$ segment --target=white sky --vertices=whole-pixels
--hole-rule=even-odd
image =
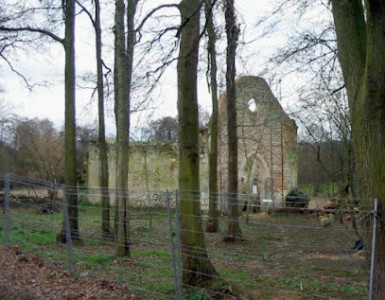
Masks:
[[[33,83],[41,83],[48,82],[47,86],[36,86],[31,92],[26,88],[22,81],[16,74],[12,73],[4,61],[0,60],[0,85],[7,91],[3,95],[7,102],[13,106],[13,112],[21,116],[44,118],[51,119],[59,127],[64,123],[64,99],[63,72],[64,52],[61,45],[53,43],[43,50],[44,56],[36,53],[21,53],[15,66],[20,67],[20,71]],[[287,42],[285,31],[300,25],[286,19],[271,36],[243,47],[239,48],[240,55],[252,55],[244,64],[238,63],[238,75],[258,75],[265,67],[265,62],[274,50],[282,46]],[[135,126],[139,120],[148,120],[150,114],[155,118],[169,115],[176,116],[177,112],[176,105],[177,92],[176,81],[176,66],[172,64],[165,74],[162,81],[155,94],[155,102],[159,104],[157,110],[140,115],[133,116],[132,125]],[[76,51],[77,76],[90,72],[94,72],[95,68],[94,49],[94,37],[88,21],[84,14],[79,16],[77,20]],[[243,39],[247,42],[252,40],[263,32],[263,27],[255,28],[256,21],[271,10],[273,1],[263,0],[235,0],[237,9],[240,14],[239,22],[245,22],[242,26]],[[96,109],[97,105],[96,100],[90,101],[90,91],[78,88],[76,93],[77,101],[77,122],[82,125],[95,122],[97,115]],[[284,108],[293,98],[292,91],[298,76],[294,74],[282,81],[282,100]],[[199,78],[199,103],[208,110],[211,106],[204,73]],[[110,103],[107,118],[108,134],[114,134],[114,122],[112,110],[112,103]],[[279,86],[271,86],[272,91],[279,99]],[[158,3],[168,3],[171,1],[159,0]],[[314,12],[315,16],[320,12]],[[218,46],[223,48],[225,44]],[[77,84],[81,84],[80,79]],[[201,68],[205,67],[202,63]]]

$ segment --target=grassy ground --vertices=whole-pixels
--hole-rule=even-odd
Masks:
[[[317,194],[317,196],[329,196],[331,197],[339,194],[339,188],[337,184],[338,183],[329,182],[325,182],[327,183],[320,183],[319,185],[319,189],[318,194],[314,192],[314,185],[312,184],[301,184],[298,189],[303,192],[307,195],[309,196],[313,196]]]
[[[348,251],[358,238],[351,230],[349,221],[341,224],[335,220],[331,227],[320,227],[318,216],[305,214],[258,213],[251,214],[247,225],[243,218],[240,219],[244,239],[243,243],[227,244],[223,242],[227,224],[225,217],[220,217],[220,233],[206,234],[207,249],[211,260],[227,284],[219,289],[228,290],[244,298],[252,299],[367,299],[367,268],[364,252],[352,253]],[[80,232],[84,245],[74,248],[75,268],[79,276],[91,276],[124,282],[134,291],[142,295],[143,299],[168,299],[174,297],[174,284],[167,211],[161,209],[152,209],[133,210],[131,214],[131,259],[114,256],[114,242],[101,239],[100,225],[101,213],[100,206],[83,204],[79,210]],[[68,269],[67,248],[55,242],[56,234],[61,229],[63,218],[62,213],[42,214],[40,208],[31,202],[11,209],[10,245],[17,245],[26,252],[37,253],[45,259],[55,262]],[[185,299],[209,299],[208,293],[204,290],[185,290]],[[0,239],[4,237],[2,219],[0,225]]]

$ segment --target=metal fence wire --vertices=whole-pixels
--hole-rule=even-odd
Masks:
[[[113,228],[118,225],[114,217],[118,210],[115,201],[122,193],[115,189],[88,187],[64,187],[48,182],[5,173],[2,182],[3,191],[0,198],[3,203],[0,234],[5,247],[17,245],[27,253],[38,253],[42,258],[60,264],[71,276],[92,277],[122,283],[139,299],[261,299],[362,299],[371,298],[375,252],[376,229],[377,201],[364,199],[338,199],[324,198],[310,199],[305,205],[301,198],[296,204],[295,199],[281,203],[256,201],[252,195],[215,194],[209,200],[216,201],[218,209],[215,216],[218,226],[218,232],[206,232],[206,224],[209,217],[205,208],[188,213],[179,206],[201,202],[204,197],[208,198],[207,192],[136,190],[128,190],[129,237],[130,257],[116,256],[117,239]],[[71,239],[69,204],[67,197],[77,195],[80,244]],[[110,236],[102,232],[102,197],[109,197],[109,220]],[[232,221],[224,208],[230,196],[238,199],[238,218]],[[224,241],[230,235],[229,224],[236,222],[242,234],[230,243]],[[204,244],[183,244],[186,236],[204,237]],[[192,264],[198,260],[212,264],[215,270],[206,274],[205,269]],[[206,279],[205,284],[193,284],[185,279],[198,275]],[[56,242],[59,231],[65,235],[65,243]],[[196,225],[187,228],[179,221],[188,220]]]

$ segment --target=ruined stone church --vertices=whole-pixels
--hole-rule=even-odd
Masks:
[[[243,194],[252,195],[261,199],[271,199],[275,205],[280,206],[284,204],[284,197],[289,191],[297,186],[297,173],[298,169],[297,154],[297,127],[294,121],[288,117],[275,97],[265,80],[259,77],[248,76],[239,78],[236,82],[236,101],[238,132],[238,161],[239,193]],[[157,191],[172,190],[177,189],[178,181],[178,145],[167,141],[160,141],[156,142],[130,142],[129,177],[129,189]],[[219,191],[224,194],[227,190],[227,152],[226,97],[224,93],[219,100],[218,182]],[[208,129],[200,129],[200,187],[202,194],[202,209],[207,208],[208,180],[208,159],[210,134]],[[88,186],[98,186],[100,173],[97,144],[91,144],[89,148],[87,171]],[[116,170],[115,159],[115,143],[109,143],[109,178],[110,186],[114,188]],[[136,200],[135,205],[146,205],[145,199]],[[98,202],[101,200],[94,197],[89,201]]]

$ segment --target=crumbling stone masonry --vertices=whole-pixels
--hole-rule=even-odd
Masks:
[[[285,196],[289,190],[297,186],[297,128],[293,120],[288,117],[272,93],[268,85],[262,78],[249,76],[238,79],[236,83],[237,95],[237,105],[239,157],[239,192],[256,198],[273,200],[276,205],[281,205]],[[166,141],[159,142],[130,142],[129,179],[129,188],[136,191],[143,190],[143,195],[132,199],[135,205],[140,206],[152,205],[157,197],[157,192],[163,192],[167,189],[171,191],[177,189],[178,163],[178,152],[177,145]],[[227,191],[227,138],[226,115],[226,96],[224,93],[219,100],[219,165],[218,169],[219,185],[219,190],[224,193]],[[207,129],[201,129],[200,168],[202,199],[202,209],[207,209],[208,173],[209,133]],[[100,169],[97,144],[91,144],[89,148],[87,178],[89,186],[97,186],[99,181]],[[109,179],[110,187],[114,187],[116,170],[115,161],[115,144],[110,142],[108,146],[109,160]],[[92,196],[89,200],[95,203],[100,201],[100,196]],[[221,202],[220,209],[225,210],[225,200]]]
[[[238,135],[239,193],[253,195],[261,200],[266,199],[273,200],[274,205],[281,206],[285,196],[289,191],[297,186],[297,173],[298,169],[297,154],[297,127],[294,121],[288,117],[273,94],[265,80],[259,77],[248,76],[239,78],[236,82],[236,107],[237,111]],[[219,124],[220,128],[219,147],[219,186],[222,191],[226,190],[227,184],[227,166],[228,156],[226,115],[226,96],[224,93],[219,100]]]

